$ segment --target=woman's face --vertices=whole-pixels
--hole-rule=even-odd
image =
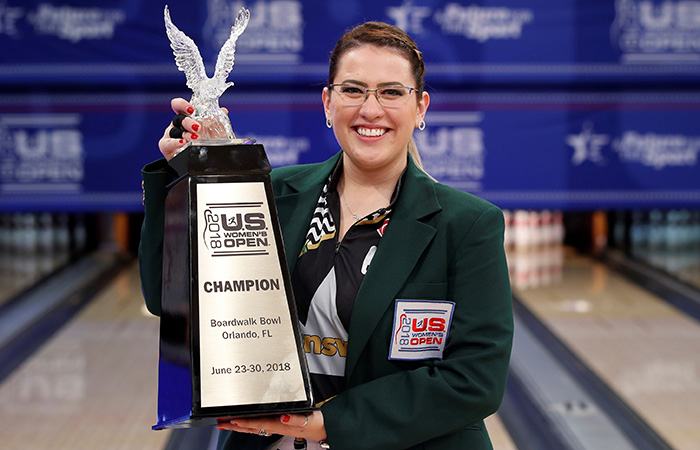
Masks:
[[[424,117],[429,103],[429,96],[425,91],[419,99],[416,91],[412,91],[407,102],[397,107],[385,108],[378,101],[373,91],[361,105],[353,106],[346,105],[338,93],[325,88],[323,92],[323,99],[326,116],[332,120],[334,133],[345,155],[345,163],[354,165],[356,169],[366,173],[387,170],[402,171],[406,164],[407,145],[414,129]],[[370,89],[392,85],[415,87],[409,61],[398,52],[388,48],[365,45],[348,51],[340,59],[336,76],[332,83],[350,83]]]

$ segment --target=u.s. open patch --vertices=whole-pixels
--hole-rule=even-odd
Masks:
[[[393,330],[389,356],[389,360],[415,360],[442,359],[443,353],[451,324],[455,303],[446,301],[418,300],[409,300],[397,299],[395,303],[395,310]]]

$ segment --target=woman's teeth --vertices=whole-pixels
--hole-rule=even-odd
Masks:
[[[381,136],[387,132],[387,130],[385,129],[379,129],[361,128],[357,128],[357,133],[362,136],[371,137],[376,137]]]

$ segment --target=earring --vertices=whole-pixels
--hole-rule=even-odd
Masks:
[[[422,120],[419,122],[418,129],[422,131],[425,129],[426,125],[425,121],[423,120]]]
[[[333,125],[331,119],[329,118],[326,119],[326,124],[327,128],[331,129]]]

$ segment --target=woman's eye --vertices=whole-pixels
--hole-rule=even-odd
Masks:
[[[357,87],[346,86],[342,88],[342,93],[350,95],[364,95],[364,94],[363,90]]]
[[[402,89],[394,88],[386,88],[388,89],[383,89],[380,93],[380,95],[384,96],[393,97],[399,97],[404,95],[404,93]]]

